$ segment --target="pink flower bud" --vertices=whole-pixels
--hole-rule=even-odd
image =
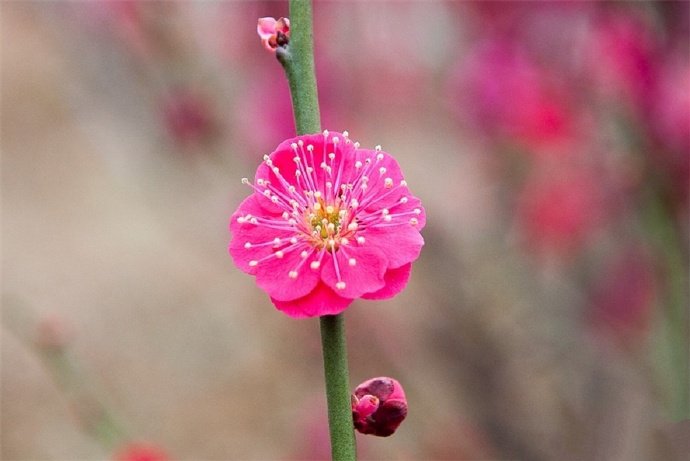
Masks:
[[[258,18],[257,32],[261,39],[263,46],[269,51],[274,52],[277,47],[287,45],[289,41],[290,29],[288,18],[280,18],[277,20],[272,17]]]
[[[402,387],[397,380],[387,377],[377,377],[364,382],[357,387],[352,397],[352,409],[355,428],[362,433],[385,437],[392,435],[407,415],[407,401]]]

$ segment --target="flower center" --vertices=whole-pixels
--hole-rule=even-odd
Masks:
[[[305,214],[306,227],[311,229],[311,241],[314,246],[318,248],[328,247],[337,250],[345,236],[342,230],[343,224],[348,220],[348,213],[347,209],[341,207],[340,198],[336,198],[335,203],[329,205],[321,196],[317,200]]]

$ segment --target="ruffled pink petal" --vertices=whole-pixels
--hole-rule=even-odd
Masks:
[[[323,283],[319,283],[314,290],[304,297],[290,301],[281,301],[271,298],[277,309],[294,318],[303,318],[327,315],[333,315],[338,314],[345,310],[353,301],[353,299],[345,298],[339,296]]]
[[[253,216],[280,220],[280,216],[270,215],[259,206],[257,195],[253,194],[243,201],[230,219],[230,230],[233,235],[228,249],[234,261],[242,271],[255,275],[258,266],[250,266],[250,261],[257,261],[271,254],[274,248],[270,245],[262,246],[255,246],[259,243],[272,241],[276,238],[290,238],[294,233],[293,231],[272,229],[262,225],[257,225],[246,222],[240,222],[241,218],[249,214]],[[250,249],[244,246],[247,242],[253,245]]]
[[[290,301],[304,296],[311,292],[319,282],[320,278],[321,268],[315,270],[310,267],[311,262],[317,259],[316,252],[311,252],[307,258],[303,259],[300,255],[301,251],[310,249],[304,244],[291,249],[289,243],[274,250],[274,253],[281,248],[284,253],[282,258],[273,257],[266,260],[257,265],[255,272],[257,285],[264,290],[274,299],[282,301]],[[289,276],[293,270],[298,275],[294,278]]]
[[[321,276],[323,282],[341,296],[348,298],[357,298],[367,293],[379,290],[385,286],[384,276],[388,262],[386,256],[376,248],[369,246],[346,245],[336,251],[335,258],[331,255],[325,262]],[[335,268],[335,261],[337,261],[341,281],[345,283],[344,288],[338,289],[339,282]],[[354,260],[354,265],[349,261]]]
[[[282,142],[269,156],[270,165],[265,161],[258,167],[255,179],[256,184],[260,179],[270,181],[271,185],[288,198],[291,194],[288,189],[290,185],[303,189],[307,188],[304,172],[298,182],[296,174],[299,165],[295,162],[295,157],[299,157],[304,169],[308,165],[313,166],[312,181],[317,189],[325,193],[327,182],[335,183],[335,179],[339,174],[341,178],[354,178],[353,174],[347,168],[355,168],[346,162],[341,166],[342,160],[354,156],[354,147],[351,142],[347,142],[342,133],[332,132],[327,137],[321,133],[296,137]],[[276,212],[279,208],[267,198],[259,202],[268,211]],[[330,166],[331,172],[330,176],[322,165]],[[296,145],[297,151],[292,146],[302,140],[302,146]],[[328,157],[331,153],[336,154],[333,160]],[[308,146],[313,145],[313,151],[309,153]],[[339,140],[336,144],[334,138]]]
[[[258,19],[257,32],[259,36],[262,40],[267,40],[276,33],[277,27],[276,28],[277,23],[276,19],[272,17],[264,17]]]
[[[371,160],[371,166],[362,168],[367,170],[367,176],[369,180],[367,184],[368,188],[365,195],[360,201],[363,209],[378,209],[387,208],[397,203],[403,195],[410,196],[409,191],[402,181],[404,179],[399,165],[395,159],[386,152],[367,149],[357,149],[356,155],[350,155],[346,161],[345,169],[350,170],[355,170],[354,166],[357,162],[361,162],[366,165],[367,158]]]
[[[389,261],[389,268],[396,268],[413,261],[417,259],[424,244],[424,240],[417,228],[407,223],[401,223],[400,226],[375,228],[370,227],[360,233],[366,240],[366,245],[374,247],[386,254]]]
[[[400,293],[406,286],[410,278],[412,264],[408,263],[398,268],[388,270],[384,276],[385,286],[377,291],[362,295],[362,298],[372,300],[379,300],[388,299]]]

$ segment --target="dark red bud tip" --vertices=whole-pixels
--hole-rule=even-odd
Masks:
[[[379,377],[364,382],[357,387],[352,396],[352,402],[353,422],[355,427],[360,433],[386,437],[394,433],[407,415],[407,401],[402,387],[398,381],[387,377]]]

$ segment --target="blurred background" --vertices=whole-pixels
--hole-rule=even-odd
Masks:
[[[405,292],[390,301],[357,301],[346,313],[352,387],[373,376],[389,375],[403,382],[409,400],[410,414],[396,434],[386,440],[358,435],[360,459],[433,460],[686,460],[690,418],[688,355],[688,179],[690,172],[690,3],[684,2],[318,2],[314,6],[317,79],[324,128],[348,132],[364,146],[380,145],[399,159],[411,189],[427,207],[426,245]],[[234,267],[227,253],[228,217],[249,191],[240,183],[277,144],[294,134],[288,86],[275,56],[263,49],[256,33],[256,18],[288,16],[287,2],[2,2],[1,29],[2,57],[2,460],[313,460],[329,458],[318,320],[294,320],[278,312],[251,278]]]

